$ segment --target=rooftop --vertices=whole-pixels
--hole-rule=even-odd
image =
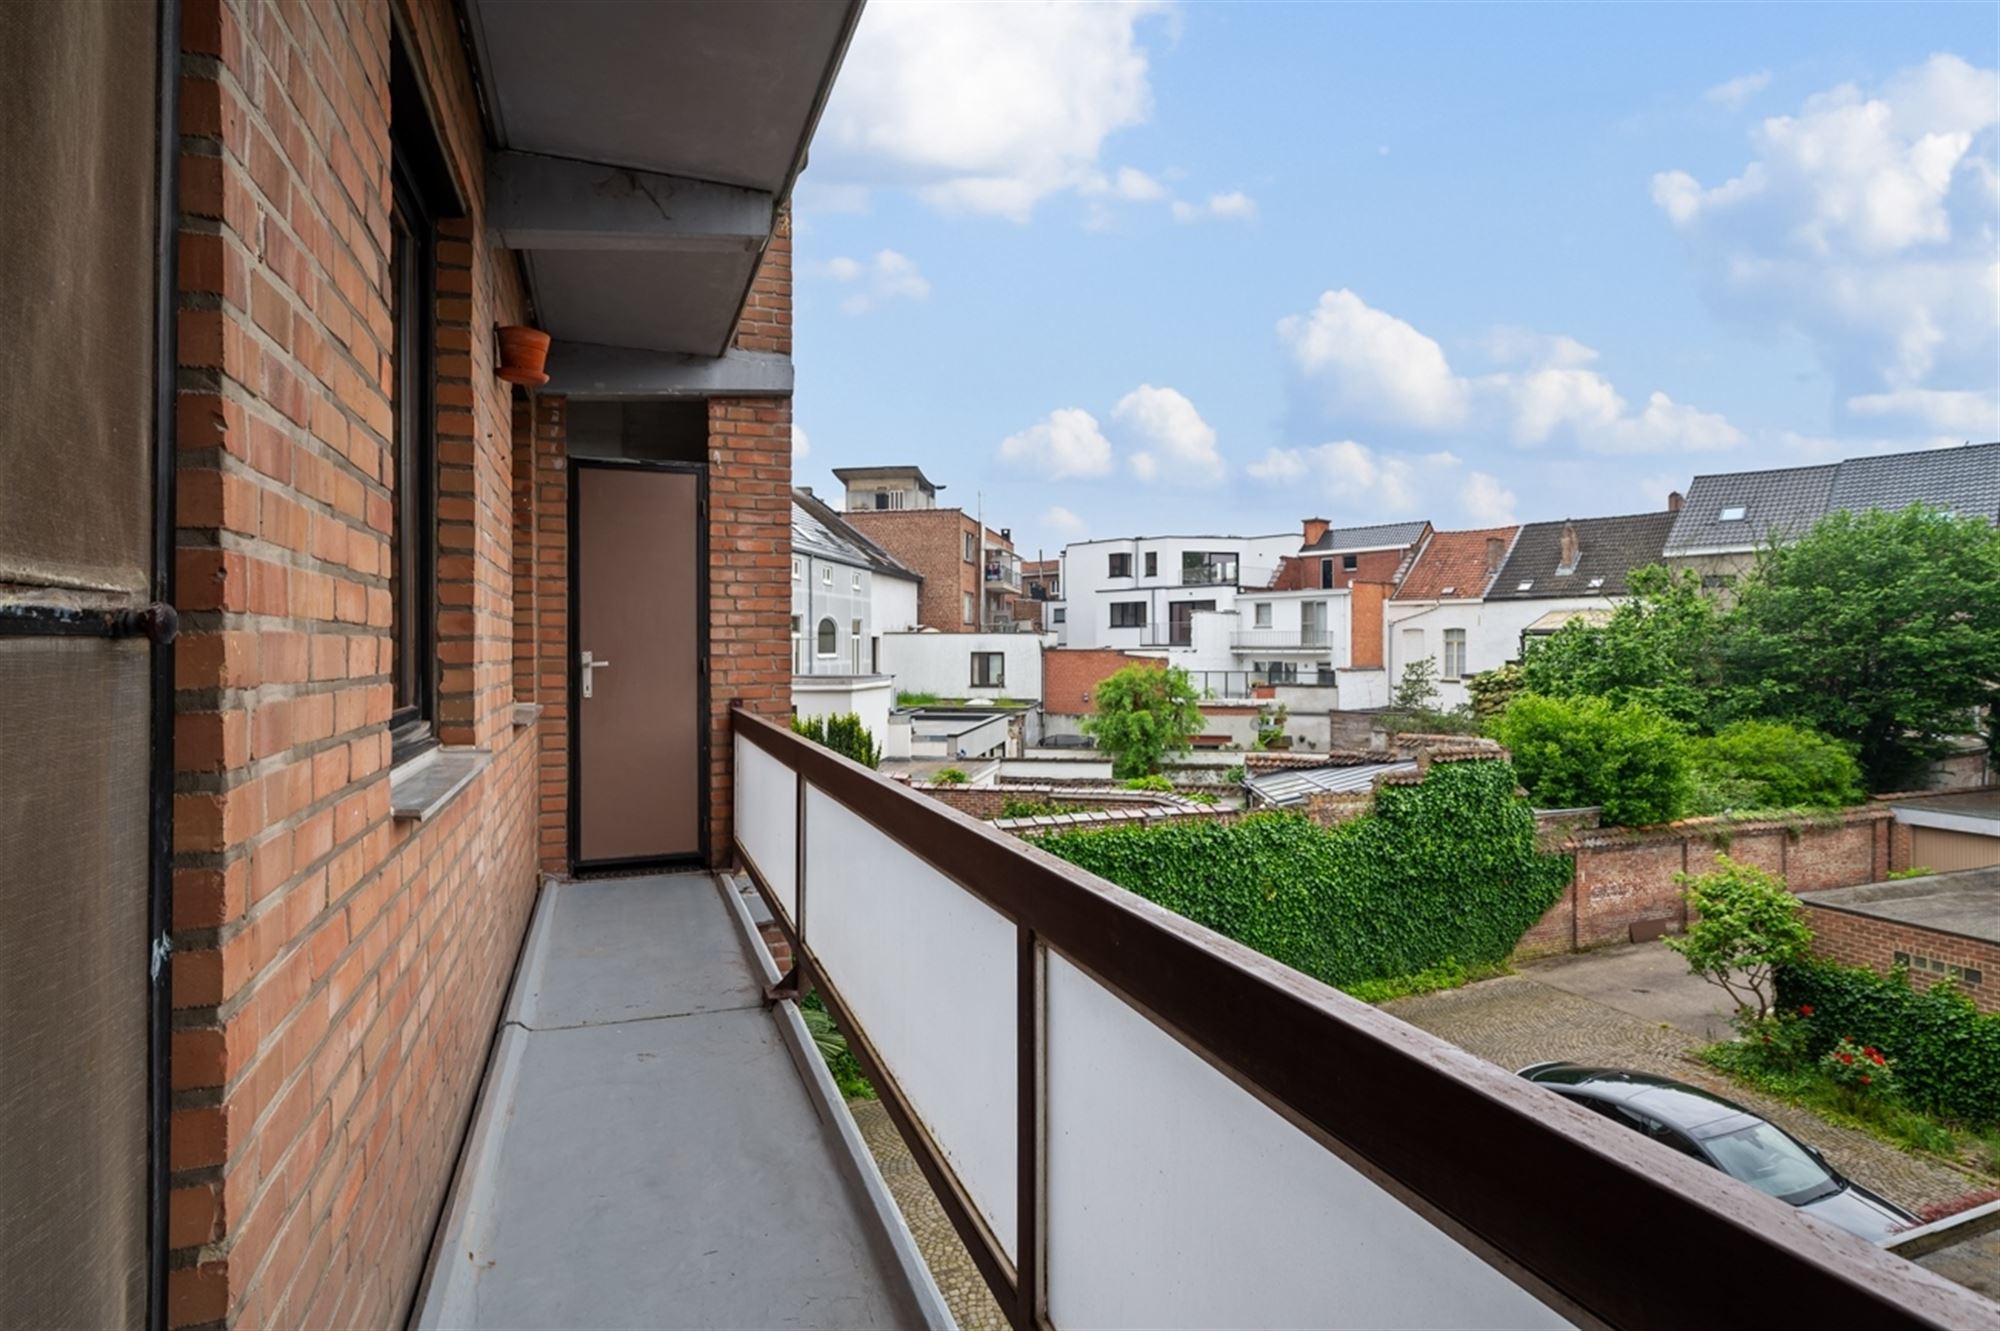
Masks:
[[[1312,794],[1327,792],[1365,792],[1371,790],[1377,777],[1390,772],[1415,770],[1417,764],[1413,761],[1386,762],[1308,767],[1285,767],[1250,775],[1246,783],[1262,803],[1281,806],[1293,806],[1305,803]]]
[[[1494,600],[1539,599],[1582,596],[1616,596],[1626,594],[1631,570],[1660,562],[1667,534],[1677,518],[1674,512],[1662,511],[1644,514],[1531,523],[1522,527],[1486,598]],[[1564,530],[1572,530],[1578,543],[1575,567],[1564,567]]]
[[[1945,932],[1990,943],[2000,943],[2000,867],[1969,870],[1813,892],[1808,899],[1812,905]]]
[[[942,490],[945,486],[933,483],[925,476],[920,467],[913,464],[834,468],[831,473],[846,485],[860,481],[883,480],[913,480],[922,488],[933,491]]]
[[[921,576],[848,522],[843,516],[808,491],[794,488],[792,500],[792,548],[913,581],[922,581]]]
[[[1408,546],[1420,539],[1429,526],[1428,521],[1416,521],[1329,529],[1314,543],[1303,548],[1303,552],[1321,553],[1396,548]]]
[[[1462,531],[1433,531],[1392,597],[1397,600],[1466,598],[1482,598],[1505,559],[1506,551],[1521,530],[1517,525]],[[1500,542],[1499,558],[1495,558],[1489,542]]]

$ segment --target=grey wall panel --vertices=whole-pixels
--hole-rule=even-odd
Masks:
[[[131,1327],[145,1323],[147,1188],[148,993],[148,645],[143,639],[25,638],[0,640],[0,1326]]]

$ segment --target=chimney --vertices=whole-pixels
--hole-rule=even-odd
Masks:
[[[1561,534],[1561,550],[1559,572],[1573,571],[1580,559],[1580,550],[1578,538],[1573,523],[1566,521],[1563,526]]]
[[[1011,528],[1004,527],[1000,529],[1000,538],[1004,541],[1011,543]]]
[[[1678,491],[1670,491],[1667,500],[1667,511],[1673,513],[1681,511],[1684,501],[1684,495]]]
[[[1308,547],[1315,545],[1323,538],[1331,526],[1328,520],[1320,517],[1310,517],[1303,520],[1303,544]]]
[[[1501,537],[1488,537],[1485,543],[1485,572],[1489,576],[1497,572],[1503,557],[1505,544]]]

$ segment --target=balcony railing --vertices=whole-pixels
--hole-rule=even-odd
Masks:
[[[1018,562],[989,560],[985,567],[985,584],[990,587],[1002,587],[1019,591],[1021,584],[1021,576]]]
[[[1254,629],[1237,631],[1231,635],[1232,648],[1239,651],[1295,651],[1324,652],[1333,645],[1330,632],[1322,628],[1303,629]]]
[[[1987,1301],[1338,992],[741,710],[734,725],[736,850],[792,941],[800,983],[820,991],[990,1288],[1015,1327],[1373,1325],[1682,1327],[1713,1324],[1901,1327],[1993,1324]],[[1690,1254],[1696,1265],[1662,1273],[1661,1253]]]

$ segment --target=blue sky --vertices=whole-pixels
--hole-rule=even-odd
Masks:
[[[1697,472],[1774,466],[2000,434],[2000,29],[1991,6],[1689,6],[925,5],[874,0],[865,16],[796,195],[797,424],[806,438],[798,479],[827,489],[831,467],[913,461],[1028,550],[1118,534],[1284,531],[1310,513],[1349,523],[1425,516],[1445,527],[1653,509]]]

